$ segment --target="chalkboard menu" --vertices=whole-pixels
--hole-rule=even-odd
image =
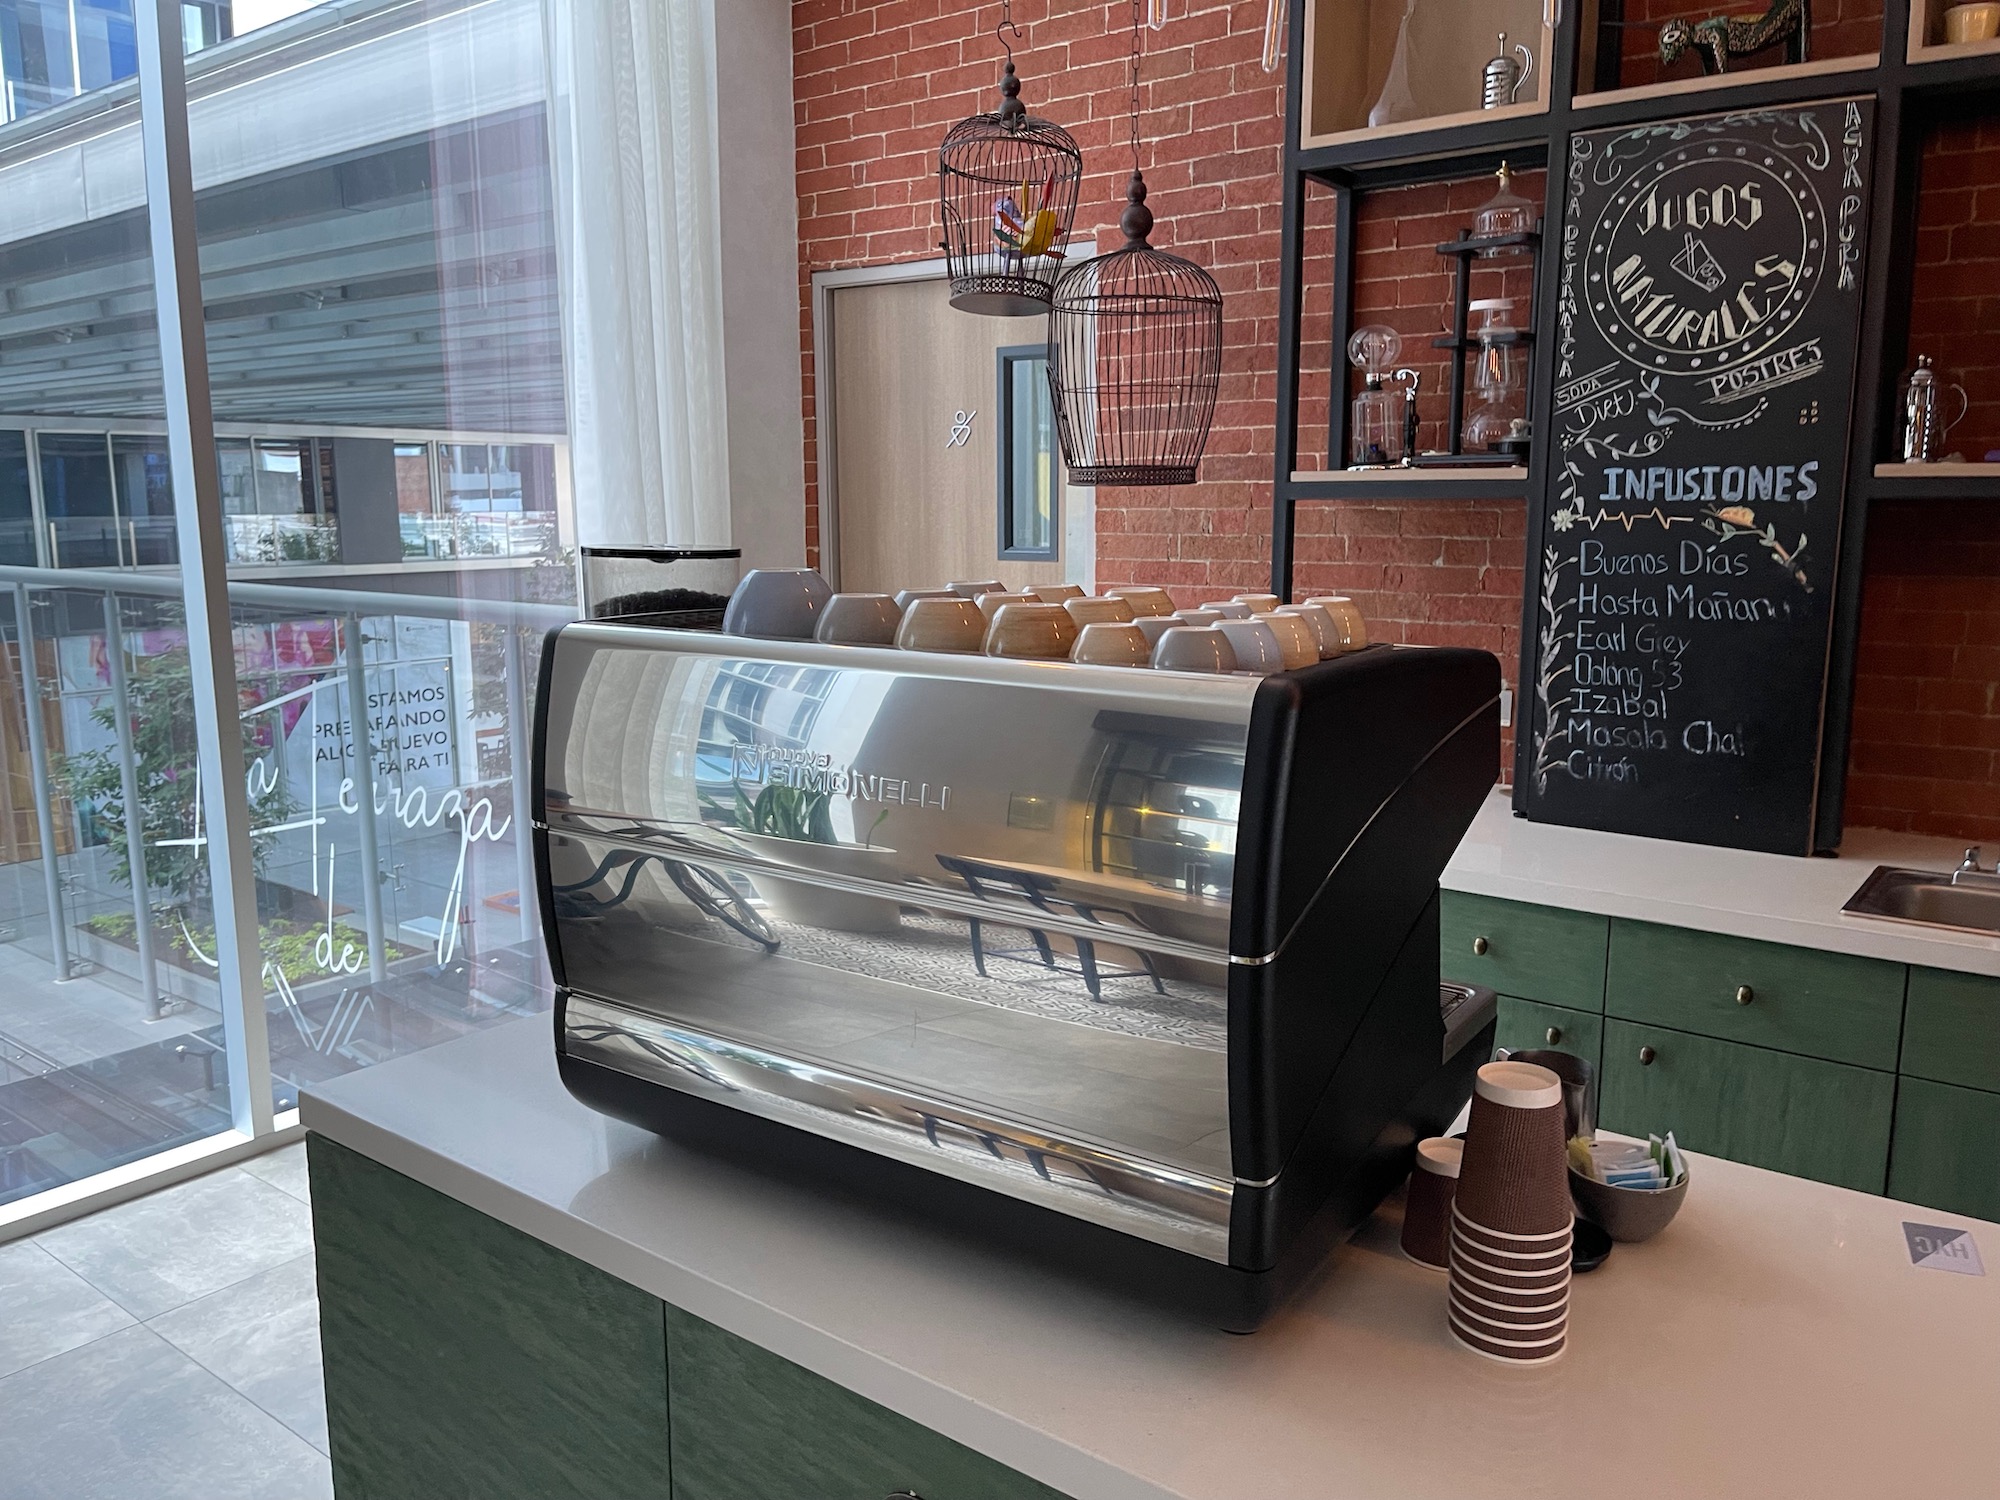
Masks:
[[[1533,820],[1780,852],[1810,853],[1862,280],[1872,116],[1869,100],[1840,100],[1794,108],[1711,115],[1572,137],[1561,241],[1548,490],[1531,541],[1527,619],[1536,671],[1522,693],[1529,713],[1516,800]]]

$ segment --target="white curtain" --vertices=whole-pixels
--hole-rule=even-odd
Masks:
[[[714,0],[545,0],[550,92],[550,128],[558,225],[577,535],[583,545],[730,545],[714,54]]]

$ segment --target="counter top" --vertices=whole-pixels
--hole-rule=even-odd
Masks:
[[[1949,872],[1958,866],[1966,845],[1948,840],[1862,829],[1848,830],[1838,858],[1790,857],[1529,822],[1513,816],[1508,791],[1493,791],[1441,878],[1446,889],[1964,972],[2000,976],[2000,938],[1846,915],[1840,909],[1879,864]]]
[[[1393,1204],[1336,1253],[1304,1295],[1260,1334],[1233,1338],[856,1203],[762,1176],[596,1114],[571,1100],[557,1079],[546,1018],[487,1031],[313,1087],[301,1101],[306,1126],[1081,1500],[1545,1500],[1552,1494],[1774,1499],[1987,1494],[2000,1470],[2000,1429],[1990,1405],[2000,1385],[2000,1279],[1912,1267],[1901,1221],[1973,1228],[1981,1253],[2000,1262],[2000,1227],[1699,1156],[1681,1218],[1650,1245],[1626,1246],[1575,1286],[1570,1350],[1549,1368],[1513,1370],[1459,1350],[1445,1337],[1444,1279],[1399,1257]]]

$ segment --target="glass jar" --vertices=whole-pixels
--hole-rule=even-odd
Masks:
[[[1489,239],[1526,234],[1534,230],[1539,217],[1539,210],[1532,202],[1514,191],[1512,175],[1508,164],[1503,161],[1496,175],[1497,189],[1494,195],[1473,214],[1472,236],[1478,239]],[[1485,258],[1509,258],[1528,254],[1528,245],[1514,245],[1483,250],[1479,253]]]
[[[1402,347],[1401,336],[1387,325],[1368,325],[1356,331],[1348,342],[1348,359],[1364,373],[1364,388],[1352,399],[1350,421],[1349,468],[1379,468],[1401,464],[1407,456],[1405,396],[1387,384]]]

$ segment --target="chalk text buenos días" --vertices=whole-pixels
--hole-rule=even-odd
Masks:
[[[1652,466],[1644,468],[1606,467],[1600,501],[1607,503],[1681,504],[1700,503],[1807,503],[1818,494],[1817,459],[1797,465],[1758,465]]]

